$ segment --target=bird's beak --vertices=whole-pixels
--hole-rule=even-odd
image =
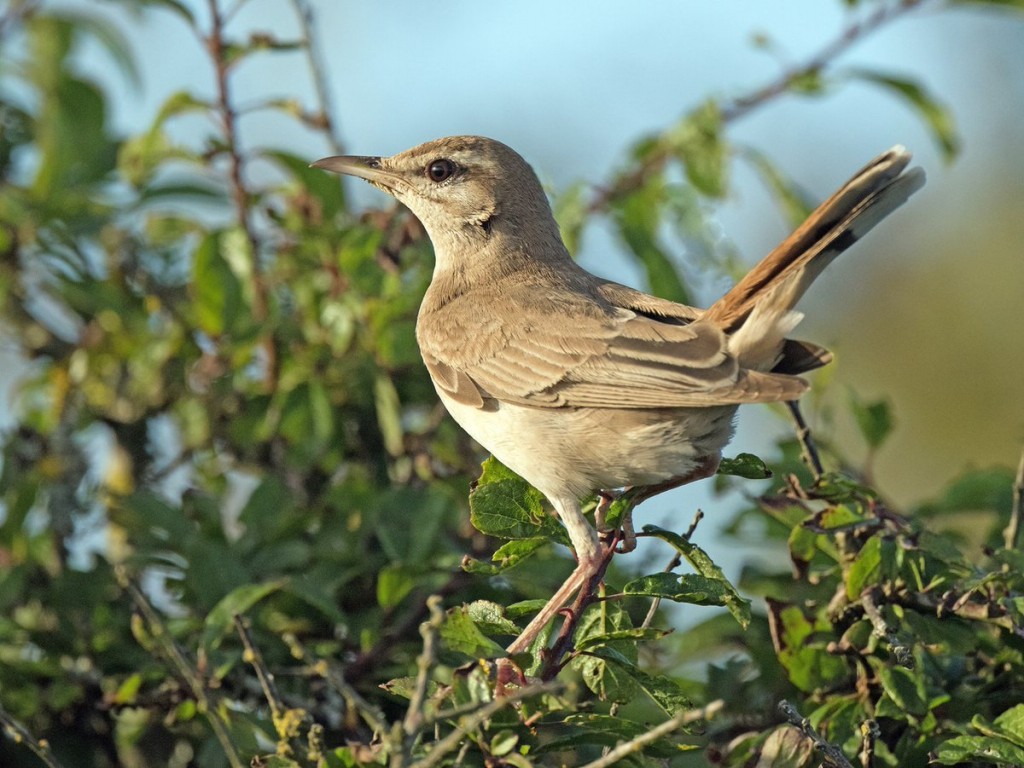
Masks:
[[[372,156],[332,156],[317,161],[311,164],[311,167],[346,175],[357,177],[389,189],[395,188],[394,182],[397,176],[381,167],[381,158]]]

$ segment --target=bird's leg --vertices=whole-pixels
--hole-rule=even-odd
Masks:
[[[684,475],[670,479],[658,484],[636,487],[629,491],[634,506],[666,491],[713,476],[717,471],[721,461],[721,454],[713,454],[702,458],[690,472]]]
[[[576,592],[604,568],[606,561],[597,533],[582,514],[578,499],[550,499],[569,536],[577,558],[577,567],[524,630],[506,649],[509,654],[520,653],[528,649],[543,628],[563,607]]]
[[[602,540],[614,538],[614,531],[606,529],[606,516],[612,502],[618,498],[620,494],[610,491],[601,490],[597,492],[597,497],[598,503],[594,513],[595,526],[599,536]]]
[[[615,545],[614,539],[608,547],[602,547],[598,534],[582,514],[578,500],[550,499],[568,534],[576,553],[578,563],[576,568],[521,634],[506,649],[509,654],[520,653],[528,649],[543,628],[563,607],[578,590],[586,585],[605,568]],[[711,476],[717,471],[721,458],[720,453],[703,458],[690,473],[657,484],[630,488],[624,492],[629,502],[620,524],[623,534],[619,547],[613,551],[628,552],[636,548],[636,539],[632,518],[632,510],[635,506],[660,493]],[[601,491],[595,517],[598,528],[602,526],[609,506],[616,496]]]
[[[622,540],[617,552],[624,553],[632,551],[636,548],[636,537],[632,517],[632,510],[641,503],[659,494],[672,489],[713,476],[717,472],[721,459],[721,454],[715,454],[702,458],[693,470],[686,474],[657,484],[630,488],[623,492],[623,496],[628,496],[628,503],[620,524],[622,529]]]

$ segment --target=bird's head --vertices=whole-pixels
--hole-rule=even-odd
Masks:
[[[437,249],[452,241],[485,240],[505,234],[520,238],[529,233],[546,238],[557,231],[546,196],[532,168],[517,152],[497,141],[477,136],[456,136],[425,143],[389,157],[361,156],[334,156],[317,161],[311,166],[364,179],[402,202],[421,220]]]

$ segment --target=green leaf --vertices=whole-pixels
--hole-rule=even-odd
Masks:
[[[811,692],[824,687],[832,687],[850,675],[845,660],[828,652],[824,638],[831,636],[832,626],[820,620],[816,625],[807,619],[799,607],[794,605],[782,605],[769,603],[778,631],[780,649],[778,653],[779,661],[787,671],[790,681],[803,692]]]
[[[1011,740],[1017,745],[1024,749],[1024,704],[1020,704],[1005,711],[996,718],[995,725],[1001,733]]]
[[[850,77],[880,85],[909,103],[918,113],[930,130],[946,161],[951,161],[958,154],[961,142],[952,115],[947,107],[943,105],[921,84],[904,78],[872,70],[858,68],[850,70],[846,73]]]
[[[508,539],[531,539],[546,537],[565,544],[569,543],[563,527],[549,514],[545,511],[543,495],[528,483],[492,457],[483,462],[483,472],[470,496],[471,523],[482,533]]]
[[[885,400],[880,400],[868,403],[863,402],[851,389],[849,396],[850,407],[862,435],[870,448],[874,450],[880,447],[890,434],[893,428],[893,419],[889,402]]]
[[[194,255],[192,275],[193,308],[198,328],[213,337],[220,336],[233,325],[242,307],[242,290],[238,279],[221,252],[221,237],[219,233],[210,233],[201,241]]]
[[[651,698],[666,714],[673,715],[680,710],[690,708],[690,701],[678,684],[666,675],[652,676],[643,671],[619,652],[609,647],[605,647],[597,650],[588,651],[588,655],[601,660],[624,672],[637,687],[647,693]]]
[[[375,377],[374,386],[375,408],[378,423],[385,448],[391,456],[396,457],[404,454],[404,433],[401,422],[401,405],[396,387],[389,376],[381,372]]]
[[[521,630],[505,616],[505,610],[497,603],[486,600],[475,600],[466,606],[467,613],[477,627],[487,634],[503,634],[518,635]]]
[[[209,651],[219,647],[222,640],[234,627],[234,616],[245,614],[257,603],[269,595],[279,590],[286,584],[286,580],[280,579],[260,584],[246,584],[236,588],[222,598],[209,613],[205,621],[200,643],[205,650]]]
[[[708,197],[721,198],[726,191],[726,147],[722,139],[722,124],[721,115],[717,102],[710,100],[695,110],[673,129],[667,137],[674,153],[683,164],[687,178],[694,187]]]
[[[818,539],[819,535],[801,525],[792,528],[787,542],[791,559],[802,571],[812,560],[818,549]]]
[[[726,605],[730,595],[728,584],[696,574],[655,573],[635,579],[626,584],[622,591],[626,594],[662,598],[684,603],[699,605]]]
[[[376,522],[374,529],[384,551],[391,561],[411,565],[424,565],[438,554],[442,527],[452,505],[450,496],[443,488],[433,487],[418,489],[407,487],[395,487],[378,495],[376,502]]]
[[[741,478],[758,480],[772,478],[772,473],[763,460],[753,454],[747,453],[740,453],[734,458],[723,458],[717,470],[718,474],[736,476]]]
[[[378,574],[377,579],[376,596],[378,605],[382,608],[387,609],[394,608],[414,589],[417,583],[417,578],[410,570],[399,564],[391,564],[383,568]]]
[[[556,196],[553,206],[553,213],[558,224],[562,237],[567,249],[571,255],[575,256],[578,251],[584,227],[589,217],[589,200],[587,193],[589,187],[581,182],[577,182]]]
[[[496,757],[502,757],[509,754],[515,747],[519,741],[519,737],[514,731],[508,730],[502,730],[492,737],[490,745],[490,753]]]
[[[750,602],[740,596],[721,570],[702,549],[680,535],[653,525],[648,525],[643,528],[645,533],[661,539],[672,546],[685,557],[700,575],[710,580],[721,583],[725,589],[723,597],[724,603],[737,622],[746,629],[750,622]]]
[[[983,511],[996,512],[1004,516],[1009,514],[1012,502],[1014,478],[1014,472],[1006,467],[993,468],[969,471],[953,480],[937,498],[918,507],[914,512],[915,516],[926,516]]]
[[[881,668],[878,673],[884,691],[902,711],[922,718],[928,711],[929,707],[923,679],[920,674],[900,666]]]
[[[956,736],[940,744],[937,749],[934,762],[946,765],[957,765],[977,760],[989,763],[1016,766],[1024,765],[1024,749],[1004,739],[984,736]]]
[[[135,62],[132,45],[120,32],[120,28],[99,17],[70,12],[63,12],[50,17],[68,24],[79,34],[84,33],[93,38],[110,57],[125,78],[137,89],[142,86],[138,68]]]
[[[576,751],[583,747],[602,746],[611,748],[623,742],[630,741],[648,732],[652,724],[637,722],[626,718],[619,714],[615,716],[601,714],[585,713],[568,715],[565,719],[565,725],[570,727],[569,734],[544,740],[532,754],[544,755],[553,752]],[[700,748],[696,745],[678,744],[668,737],[644,746],[643,757],[666,759],[678,756],[681,751]]]
[[[483,634],[469,614],[468,610],[464,606],[449,611],[440,629],[440,636],[448,650],[465,655],[473,659],[488,658],[501,658],[506,655],[504,648]]]
[[[627,194],[612,201],[612,214],[620,236],[625,244],[636,257],[645,271],[647,285],[660,296],[669,300],[686,304],[691,303],[689,293],[683,284],[673,260],[664,252],[659,243],[658,231],[662,221],[662,210],[666,201],[664,179],[658,175],[645,180],[643,185]]]
[[[857,600],[866,589],[894,578],[898,572],[897,553],[897,545],[892,539],[884,536],[877,535],[868,539],[855,558],[846,575],[846,593],[849,600]]]
[[[600,634],[591,635],[576,643],[576,648],[580,651],[603,646],[623,640],[627,640],[639,642],[659,639],[671,633],[671,630],[638,627],[611,631]]]
[[[485,563],[474,558],[467,556],[463,559],[461,566],[466,572],[493,575],[514,567],[531,556],[538,550],[550,542],[547,538],[540,537],[528,539],[515,539],[508,541],[496,550],[492,557],[492,563]]]
[[[142,674],[135,673],[128,676],[120,685],[114,695],[113,702],[119,705],[130,705],[135,703],[138,694],[142,686],[143,681]]]

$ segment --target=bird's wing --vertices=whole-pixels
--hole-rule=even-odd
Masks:
[[[428,322],[421,322],[418,332],[422,355],[437,386],[458,402],[482,408],[488,399],[540,407],[657,408],[718,405],[796,399],[806,388],[804,381],[788,376],[744,370],[729,352],[725,333],[715,324],[698,321],[681,324],[682,318],[660,319],[609,303],[596,285],[593,297],[566,290],[539,302],[536,289],[525,285],[517,289],[475,289],[472,302],[502,307],[499,321],[492,312],[465,312],[458,299],[432,312]]]

